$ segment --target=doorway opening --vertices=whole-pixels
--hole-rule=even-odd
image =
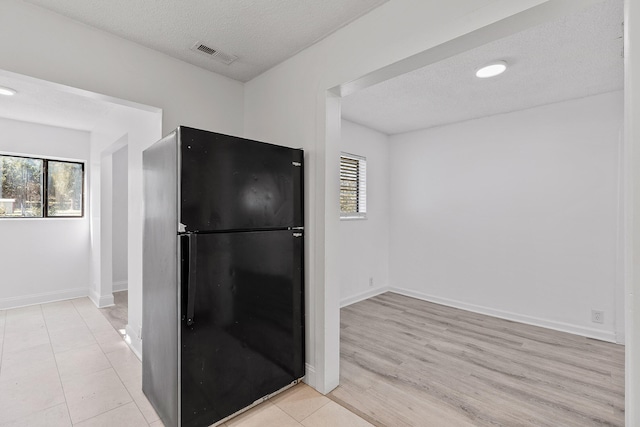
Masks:
[[[74,234],[65,236],[65,248],[74,245],[74,256],[65,258],[64,262],[71,263],[65,268],[58,262],[61,272],[54,280],[36,281],[49,287],[27,295],[12,296],[9,301],[15,306],[86,296],[98,307],[112,306],[114,302],[113,292],[127,288],[128,307],[133,307],[133,313],[141,313],[142,297],[142,273],[141,269],[142,249],[142,151],[160,138],[162,130],[162,109],[95,93],[6,71],[0,69],[0,83],[17,89],[21,96],[14,97],[4,119],[23,127],[32,125],[39,133],[41,141],[18,148],[24,155],[39,150],[46,154],[54,149],[62,154],[51,154],[60,158],[77,158],[85,161],[85,217],[74,222]],[[73,148],[78,154],[68,154],[70,145],[64,138],[45,138],[42,128],[62,129],[85,143]],[[141,345],[141,320],[134,320],[132,326],[127,319],[126,331],[131,346],[139,357]],[[50,222],[40,224],[30,223],[29,228],[50,226],[57,229],[64,226],[64,221]],[[60,252],[54,248],[43,257],[49,259]],[[69,284],[77,282],[79,286],[69,289]],[[6,150],[18,152],[9,146]],[[126,153],[118,151],[126,147]]]

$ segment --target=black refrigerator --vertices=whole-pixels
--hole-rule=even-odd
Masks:
[[[142,340],[143,390],[166,426],[196,427],[214,425],[299,381],[304,375],[303,151],[182,126],[143,152],[144,212],[143,252],[143,311]]]

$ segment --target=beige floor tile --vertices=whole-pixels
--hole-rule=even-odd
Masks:
[[[105,330],[97,332],[93,331],[94,336],[96,340],[102,349],[105,354],[115,351],[128,349],[128,345],[126,343],[123,338],[116,330],[109,326],[109,328]]]
[[[0,382],[11,381],[22,377],[35,375],[52,371],[58,369],[50,343],[46,343],[24,350],[17,352],[7,352],[3,355],[2,364],[0,367]]]
[[[50,314],[66,314],[70,312],[76,312],[73,305],[72,300],[64,300],[62,301],[57,301],[49,303],[43,304],[41,306],[42,310],[45,315]]]
[[[49,331],[49,333],[54,353],[60,353],[66,351],[83,347],[97,343],[94,337],[84,323],[70,325],[65,329]]]
[[[72,421],[74,424],[88,419],[123,405],[132,401],[131,397],[113,369],[109,368],[101,371],[86,375],[74,376],[72,378],[63,380],[64,392]]]
[[[142,373],[142,364],[135,354],[128,348],[111,352],[106,355],[114,368],[124,383],[129,383],[141,377]]]
[[[299,422],[306,418],[320,408],[330,402],[330,400],[312,388],[305,384],[301,383],[282,393],[271,399],[272,403],[276,405]]]
[[[5,422],[16,420],[26,417],[44,409],[49,408],[64,403],[65,400],[57,369],[52,369],[45,372],[36,372],[32,375],[25,375],[8,381],[0,382],[0,425]]]
[[[148,425],[151,427],[164,427],[164,425],[161,420],[159,420],[154,422]],[[224,424],[220,427],[225,427],[225,424]]]
[[[116,331],[106,318],[99,313],[92,313],[87,315],[82,318],[87,326],[94,334],[107,331]]]
[[[43,334],[49,335],[44,320],[36,322],[36,320],[30,324],[23,324],[11,325],[7,321],[5,328],[5,340],[13,335],[19,337],[24,336]]]
[[[114,426],[121,427],[138,427],[147,426],[147,423],[135,404],[132,402],[82,422],[73,425],[76,427],[110,427]]]
[[[1,336],[4,332],[4,330],[6,315],[6,310],[0,310],[0,334]]]
[[[301,425],[281,409],[269,402],[266,402],[250,410],[227,422],[228,427],[298,427]]]
[[[59,335],[70,328],[77,328],[78,325],[84,325],[82,318],[78,316],[77,318],[61,319],[63,318],[47,319],[46,322],[46,328],[51,337],[52,334]]]
[[[73,304],[76,310],[83,318],[90,317],[95,313],[99,313],[97,307],[87,298],[78,299],[72,300],[72,304]]]
[[[5,333],[3,343],[3,354],[20,352],[45,344],[50,345],[50,339],[44,323],[41,328],[33,329],[22,329],[15,327],[10,329],[8,325],[5,328]]]
[[[72,304],[66,313],[62,313],[48,314],[45,310],[44,314],[44,318],[49,332],[54,333],[63,330],[69,329],[84,323],[82,317],[76,312]]]
[[[80,309],[80,314],[87,325],[93,331],[100,331],[106,329],[107,327],[113,329],[113,327],[104,316],[97,307],[93,306],[94,307],[89,307]]]
[[[19,330],[26,333],[44,328],[45,322],[40,306],[30,306],[30,307],[8,310],[5,319],[5,333],[8,333]]]
[[[76,308],[79,312],[80,311],[84,308],[90,308],[97,309],[97,308],[93,302],[88,298],[90,297],[80,297],[82,298],[78,298],[71,300],[72,303]]]
[[[136,404],[143,415],[147,422],[151,423],[157,421],[159,417],[155,410],[142,391],[141,382],[135,381],[126,382],[125,386]]]
[[[304,427],[333,427],[337,426],[344,427],[374,427],[369,423],[336,403],[332,401],[312,414],[301,422]]]
[[[77,375],[84,375],[100,371],[112,367],[99,345],[95,344],[59,353],[55,355],[59,372],[63,381],[67,378]]]
[[[29,306],[6,310],[6,314],[7,320],[19,319],[23,320],[27,318],[40,315],[42,317],[42,310],[40,305],[33,305]]]
[[[28,416],[8,423],[2,424],[2,427],[72,427],[66,404],[61,404],[34,413]]]
[[[55,318],[74,318],[79,316],[79,315],[73,304],[71,300],[65,300],[51,303],[43,304],[41,306],[43,314],[47,320]]]
[[[44,319],[41,307],[36,305],[22,308],[6,310],[5,319],[5,324],[10,327],[17,327],[31,326],[35,324],[40,324],[44,322]]]
[[[14,324],[7,320],[5,324],[5,336],[18,333],[26,335],[41,332],[47,332],[46,325],[44,319],[32,319],[28,322],[23,323],[17,322]]]
[[[141,374],[132,377],[122,378],[121,379],[127,388],[128,390],[137,389],[142,390],[142,376]]]

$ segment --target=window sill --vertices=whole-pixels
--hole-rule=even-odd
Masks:
[[[367,218],[366,214],[362,215],[344,216],[340,216],[340,218],[341,222],[343,220],[349,221],[354,220],[366,220]]]

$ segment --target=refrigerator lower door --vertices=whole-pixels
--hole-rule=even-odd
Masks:
[[[263,397],[281,389],[304,375],[303,310],[303,278],[302,233],[286,231],[273,231],[208,234],[194,234],[183,237],[181,244],[183,272],[182,288],[181,373],[181,411],[183,427],[206,426],[217,422],[243,409]]]

